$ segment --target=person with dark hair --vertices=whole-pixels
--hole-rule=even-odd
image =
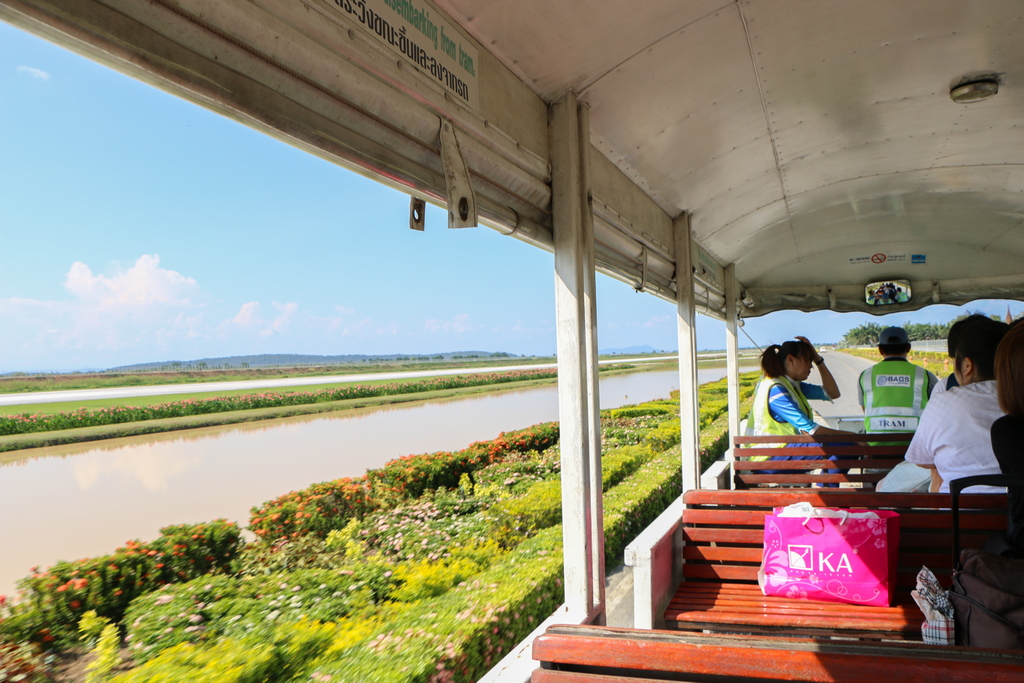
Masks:
[[[964,331],[972,325],[980,323],[984,324],[994,322],[991,318],[983,314],[975,313],[958,320],[952,324],[947,334],[947,350],[949,359],[955,359],[957,349],[957,345]],[[934,393],[939,393],[952,388],[958,385],[955,373],[953,373],[937,386]]]
[[[757,388],[752,411],[753,435],[846,434],[850,433],[817,424],[813,419],[813,412],[808,399],[832,401],[841,395],[839,388],[823,359],[806,337],[798,337],[796,341],[788,341],[780,345],[769,346],[761,355],[761,365],[764,375]],[[804,381],[809,377],[812,364],[818,367],[823,385],[810,384]],[[819,459],[822,456],[761,456],[765,460]],[[819,444],[798,444],[804,446],[814,446]],[[765,473],[777,473],[767,469]],[[829,470],[833,474],[839,470]]]
[[[906,460],[933,471],[930,491],[948,492],[948,482],[954,479],[976,475],[1001,473],[992,448],[990,433],[992,424],[1002,415],[997,396],[994,366],[996,349],[1009,328],[1006,324],[988,319],[985,323],[979,321],[964,328],[957,343],[955,355],[955,373],[959,386],[932,396],[920,419],[919,426],[907,450]],[[978,486],[969,488],[969,492],[1002,492],[1000,488]]]
[[[908,433],[917,429],[919,419],[938,380],[932,373],[921,367],[911,364],[906,358],[912,347],[905,329],[898,327],[888,327],[879,334],[878,350],[884,359],[861,374],[858,383],[858,401],[865,413],[865,432],[869,434],[891,432]],[[931,481],[931,472],[911,463],[903,462],[896,466],[875,488],[880,492],[907,491],[927,491]]]
[[[1003,474],[1012,475],[1024,474],[1024,325],[1013,323],[997,348],[995,359],[995,374],[999,406],[1007,414],[994,421],[991,428],[991,443],[999,468]],[[1007,539],[1018,557],[1024,557],[1024,491],[1019,487],[1012,487],[1008,490],[1009,498],[1009,518]]]

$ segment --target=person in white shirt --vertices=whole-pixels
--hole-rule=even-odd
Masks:
[[[994,372],[994,360],[996,348],[1008,329],[1005,323],[992,321],[985,324],[976,324],[965,330],[957,346],[955,361],[955,375],[959,386],[932,396],[921,417],[918,428],[908,448],[906,460],[932,471],[931,492],[949,492],[949,481],[967,476],[1001,473],[991,445],[990,432],[992,423],[1003,415],[998,402]],[[966,490],[973,493],[1002,492],[1001,488],[976,486]]]

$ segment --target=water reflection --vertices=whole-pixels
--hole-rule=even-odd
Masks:
[[[7,457],[0,474],[0,594],[12,593],[15,580],[27,574],[31,566],[107,553],[130,538],[152,539],[164,525],[199,522],[223,517],[246,523],[250,506],[314,482],[361,474],[401,455],[463,448],[471,442],[494,438],[498,433],[557,419],[557,391],[553,385],[481,395],[437,400],[426,403],[401,404],[111,440],[38,449]],[[664,397],[679,386],[676,371],[652,371],[602,378],[602,409]],[[701,383],[718,379],[725,370],[700,370]]]

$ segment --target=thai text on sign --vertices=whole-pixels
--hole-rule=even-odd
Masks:
[[[325,0],[334,8],[414,66],[431,81],[440,85],[464,104],[478,110],[479,100],[478,68],[479,53],[468,39],[431,6],[417,0]]]

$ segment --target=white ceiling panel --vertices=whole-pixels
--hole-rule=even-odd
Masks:
[[[705,214],[710,214],[708,225],[726,224],[783,196],[755,75],[748,59],[719,59],[722,54],[745,54],[747,47],[742,18],[733,5],[663,39],[616,68],[585,91],[582,98],[592,106],[591,120],[596,146],[654,196],[671,216],[685,209],[694,216],[697,234],[702,236]]]
[[[672,34],[720,8],[734,5],[727,0],[687,0],[683,2],[666,2],[662,0],[562,2],[546,0],[437,0],[436,4],[458,22],[538,94],[550,102],[566,89],[582,91],[611,70],[664,37]]]

